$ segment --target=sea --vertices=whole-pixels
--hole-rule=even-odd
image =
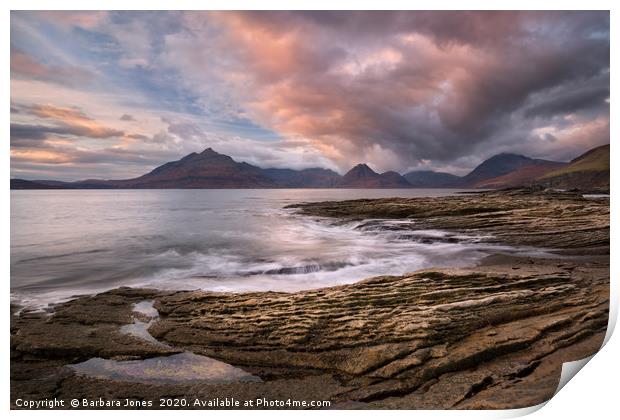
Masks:
[[[170,290],[204,290],[225,292],[268,291],[290,292],[351,283],[377,275],[399,275],[425,268],[467,266],[494,252],[527,252],[492,243],[492,238],[416,227],[416,220],[398,221],[384,220],[345,222],[325,218],[304,216],[284,207],[294,203],[367,198],[402,197],[437,197],[462,193],[461,189],[231,189],[224,190],[11,190],[11,301],[23,307],[43,310],[50,304],[67,300],[75,296],[95,293],[122,286],[149,287]]]

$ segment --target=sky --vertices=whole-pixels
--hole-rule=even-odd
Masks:
[[[136,177],[161,164],[209,148],[261,167],[295,168],[324,167],[342,173],[363,161],[378,171],[440,170],[462,175],[495,153],[512,152],[538,158],[567,161],[597,145],[609,143],[610,51],[608,12],[206,12],[51,12],[11,12],[11,174],[12,178],[74,180],[93,178],[116,179]]]

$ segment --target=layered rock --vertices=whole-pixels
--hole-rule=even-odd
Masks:
[[[414,218],[415,224],[493,235],[499,242],[562,249],[566,256],[541,258],[498,255],[488,257],[475,267],[458,269],[433,268],[402,275],[371,278],[355,284],[293,293],[217,293],[198,291],[176,292],[123,288],[57,305],[49,315],[24,311],[13,318],[11,329],[11,397],[16,398],[133,398],[146,401],[160,397],[317,400],[330,401],[332,408],[517,408],[541,403],[551,397],[558,383],[562,362],[588,357],[600,347],[607,325],[609,297],[609,201],[587,200],[572,194],[517,191],[430,199],[361,200],[303,205],[297,208],[308,215],[337,217],[334,221],[353,218]],[[136,383],[78,375],[65,365],[99,357],[120,360],[141,359],[189,351],[231,364],[261,378],[262,382],[164,384]],[[121,328],[135,321],[132,305],[146,300],[153,301],[160,317],[148,330],[159,343],[122,333]]]
[[[396,198],[309,203],[288,206],[308,215],[344,219],[411,219],[418,228],[434,228],[487,236],[489,241],[511,244],[551,248],[563,253],[588,253],[597,252],[608,253],[609,241],[609,201],[586,199],[581,194],[531,189],[504,190],[436,198]]]

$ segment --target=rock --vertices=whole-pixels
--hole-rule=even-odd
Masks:
[[[562,362],[587,357],[599,349],[607,327],[609,298],[609,205],[570,194],[509,191],[441,198],[365,200],[297,206],[305,214],[343,218],[412,217],[427,227],[491,234],[506,243],[549,247],[559,245],[575,254],[556,259],[497,255],[487,257],[478,266],[460,269],[433,268],[399,276],[379,276],[348,285],[291,293],[219,293],[199,291],[170,292],[123,288],[58,304],[51,315],[26,313],[13,317],[11,328],[11,398],[133,398],[152,401],[160,397],[323,400],[331,402],[333,408],[515,408],[539,404],[552,396],[558,383]],[[222,384],[155,384],[98,379],[77,375],[63,366],[96,357],[129,360],[163,356],[188,351],[229,363],[261,378],[262,382],[237,382]],[[169,347],[121,333],[121,327],[133,321],[133,304],[152,299],[161,317],[148,328],[152,336]]]
[[[437,198],[391,198],[371,200],[356,200],[297,204],[288,206],[306,215],[355,220],[379,218],[390,219],[415,219],[418,229],[441,229],[457,232],[491,236],[490,240],[504,244],[561,249],[564,254],[607,254],[609,250],[609,202],[585,199],[581,194],[529,189],[510,190],[475,193]]]

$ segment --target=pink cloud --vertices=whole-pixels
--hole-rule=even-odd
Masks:
[[[199,57],[201,47],[210,54],[200,64],[217,66],[217,61],[209,62],[208,57],[226,51],[227,61],[219,76],[227,86],[232,86],[250,117],[285,136],[305,138],[344,169],[354,161],[365,160],[380,148],[401,156],[401,167],[409,167],[414,161],[451,159],[499,136],[536,122],[525,120],[512,127],[508,117],[525,105],[531,93],[560,86],[578,77],[595,77],[608,54],[607,46],[576,34],[569,45],[552,31],[565,25],[580,25],[591,20],[589,15],[552,13],[486,12],[451,13],[447,12],[402,13],[309,13],[213,12],[189,17],[193,27],[200,27],[199,21],[214,26],[220,31],[217,37],[202,40],[198,31],[192,41]],[[393,163],[386,160],[377,164],[381,170]]]

